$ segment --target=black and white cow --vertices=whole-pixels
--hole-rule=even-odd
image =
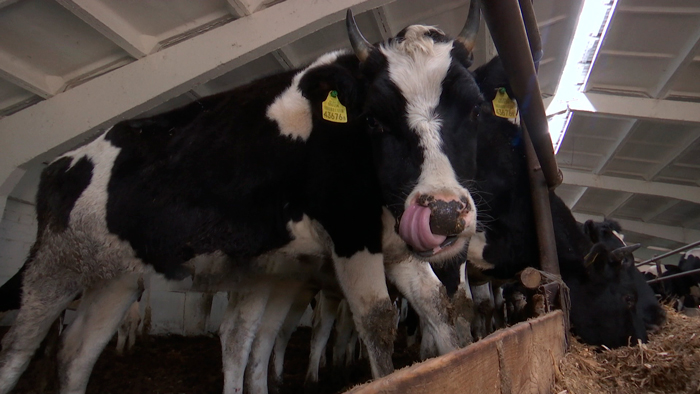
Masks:
[[[473,190],[477,203],[482,231],[472,238],[469,247],[469,262],[480,267],[491,267],[483,272],[492,277],[503,279],[512,278],[518,272],[528,266],[539,267],[539,259],[531,197],[521,130],[507,120],[494,116],[490,103],[500,88],[508,88],[508,83],[499,60],[495,59],[475,71],[476,80],[480,85],[486,100],[479,114],[480,119],[479,139],[476,157],[478,171]],[[619,263],[584,265],[584,257],[591,251],[593,244],[579,228],[569,209],[554,193],[550,191],[549,195],[559,264],[563,279],[571,290],[571,320],[576,332],[585,342],[613,347],[627,344],[630,337],[634,344],[636,339],[647,340],[644,325],[635,310],[636,292],[633,279]]]
[[[696,308],[700,305],[700,274],[696,273],[655,283],[654,287],[656,288],[658,293],[666,300],[678,300],[677,310]],[[700,269],[700,249],[693,249],[681,255],[678,265],[664,264],[665,271],[661,276],[661,278],[694,270]]]
[[[38,235],[26,263],[21,307],[14,325],[4,337],[0,361],[0,393],[7,393],[14,385],[54,319],[81,292],[83,300],[75,321],[67,330],[59,357],[62,392],[84,393],[93,364],[138,293],[137,278],[152,269],[170,279],[180,279],[197,271],[196,261],[202,256],[223,261],[221,279],[257,293],[258,281],[250,280],[270,270],[287,275],[287,262],[304,265],[304,256],[331,258],[336,275],[368,351],[373,377],[391,373],[395,315],[385,285],[385,262],[400,290],[423,300],[423,309],[443,320],[436,308],[439,292],[422,289],[414,275],[417,270],[403,268],[405,260],[419,258],[434,262],[459,259],[476,227],[476,210],[465,183],[474,176],[474,152],[478,117],[464,115],[465,108],[476,108],[483,98],[469,70],[475,29],[467,29],[454,41],[433,27],[411,26],[378,47],[365,42],[349,14],[349,32],[355,53],[333,52],[322,56],[305,69],[278,74],[154,117],[120,122],[90,143],[58,157],[43,171],[37,196]],[[229,334],[247,312],[263,310],[268,297],[252,300],[225,318],[222,330]],[[347,124],[324,120],[322,107],[333,91],[346,110]],[[225,368],[231,347],[247,355],[253,337],[240,344],[222,335]],[[242,384],[226,375],[225,392],[239,391]],[[391,213],[391,226],[383,225],[383,206]],[[455,346],[445,341],[444,349]]]

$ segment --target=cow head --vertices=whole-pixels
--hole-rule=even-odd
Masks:
[[[431,262],[445,261],[461,255],[469,238],[476,232],[476,209],[465,182],[473,178],[475,170],[476,126],[477,120],[475,108],[482,99],[478,86],[468,68],[471,64],[473,43],[478,27],[479,14],[476,1],[472,1],[467,24],[457,40],[449,38],[437,28],[425,26],[409,26],[393,38],[376,46],[369,44],[361,34],[350,11],[346,20],[349,37],[367,83],[366,99],[364,105],[368,130],[371,137],[374,158],[384,201],[396,220],[396,230],[414,253]]]
[[[645,343],[648,339],[643,319],[637,312],[638,291],[630,268],[633,268],[634,260],[630,257],[633,250],[640,245],[625,246],[611,251],[604,241],[594,244],[584,261],[586,272],[584,276],[566,282],[571,291],[571,319],[575,333],[586,343],[611,347],[616,347],[636,344],[638,339]]]

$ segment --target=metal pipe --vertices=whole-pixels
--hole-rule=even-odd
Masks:
[[[667,280],[690,275],[698,273],[700,273],[700,268],[698,269],[690,270],[688,271],[675,274],[669,275],[665,277],[658,277],[658,278],[647,281],[648,284],[651,284]]]
[[[522,124],[523,142],[525,148],[532,199],[533,213],[534,213],[540,259],[540,266],[543,271],[554,274],[560,275],[560,271],[554,233],[551,208],[549,198],[549,190],[546,183],[542,169],[538,160],[526,126]]]
[[[695,242],[687,245],[676,249],[666,253],[652,258],[636,264],[634,264],[638,267],[644,265],[650,264],[654,262],[670,256],[693,248],[700,245],[700,240]]]
[[[532,4],[532,0],[519,0],[520,7],[523,20],[534,65],[536,71],[538,70],[539,64],[543,56],[542,44],[534,10]]]
[[[482,8],[484,17],[508,77],[511,88],[518,103],[522,119],[531,134],[531,139],[548,186],[551,190],[562,183],[563,177],[557,166],[549,133],[547,121],[530,49],[527,43],[527,36],[517,0],[482,0]]]

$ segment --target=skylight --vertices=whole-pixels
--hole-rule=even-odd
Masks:
[[[595,53],[606,29],[606,24],[611,18],[617,0],[585,0],[582,9],[572,41],[564,68],[555,94],[546,112],[549,118],[549,129],[554,149],[556,154],[560,146],[570,119],[570,114],[567,103],[576,96],[584,85],[589,71],[595,58]]]

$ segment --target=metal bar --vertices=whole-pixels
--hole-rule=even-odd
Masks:
[[[525,147],[532,199],[533,213],[534,213],[538,244],[540,255],[540,266],[543,271],[554,274],[560,275],[560,271],[559,266],[553,226],[551,208],[549,198],[549,192],[540,163],[538,162],[536,154],[526,126],[522,124],[523,142]]]
[[[658,278],[647,281],[648,284],[651,284],[667,280],[690,275],[698,273],[700,273],[700,268],[688,271],[670,275],[665,277],[658,277]]]
[[[553,189],[561,183],[563,177],[557,166],[550,137],[544,108],[529,45],[527,43],[527,35],[518,4],[518,0],[482,0],[483,14],[509,80],[511,87],[519,106],[521,117],[531,134],[531,139],[542,169],[548,187]]]
[[[700,240],[695,242],[687,245],[658,256],[652,258],[639,263],[635,264],[637,267],[653,263],[654,262],[670,256],[693,248],[700,245]]]
[[[519,0],[521,12],[526,32],[535,69],[537,71],[541,60],[543,56],[542,44],[534,10],[532,4],[532,0]]]

